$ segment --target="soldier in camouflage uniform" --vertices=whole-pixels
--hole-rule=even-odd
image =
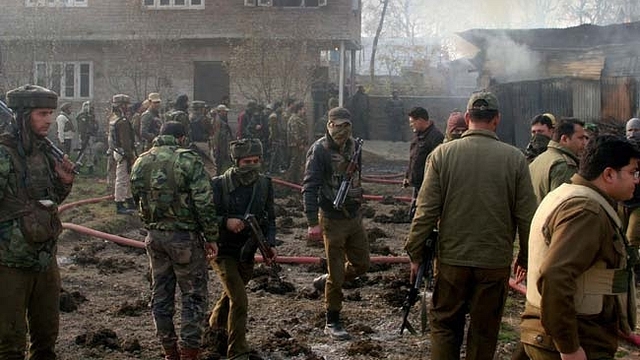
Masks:
[[[271,155],[268,169],[271,174],[278,173],[285,167],[286,149],[286,124],[283,120],[281,103],[277,103],[273,105],[273,111],[268,115],[269,133],[269,139]]]
[[[159,133],[160,128],[162,125],[162,121],[159,113],[162,102],[159,93],[150,93],[148,97],[149,102],[149,106],[145,112],[141,115],[140,122],[140,136],[142,140],[142,147],[143,151],[148,150],[151,146],[153,140]]]
[[[248,302],[245,286],[252,277],[257,243],[250,241],[251,233],[243,221],[244,215],[253,214],[258,219],[262,231],[272,250],[269,261],[274,261],[276,254],[275,249],[276,231],[274,207],[274,195],[271,179],[260,173],[263,152],[261,142],[257,139],[242,139],[230,143],[230,152],[235,164],[222,175],[214,178],[212,182],[216,212],[219,217],[220,238],[218,257],[210,263],[221,280],[224,291],[213,309],[209,323],[213,330],[227,330],[228,340],[227,358],[232,359],[252,359],[246,337]]]
[[[216,175],[216,166],[215,161],[212,155],[210,138],[213,136],[213,125],[210,118],[206,114],[205,101],[193,101],[191,107],[191,118],[189,124],[189,133],[191,134],[189,138],[191,142],[190,146],[201,156],[205,166],[205,169],[209,175],[211,177]]]
[[[228,112],[229,110],[226,105],[221,104],[215,108],[218,115],[216,129],[213,144],[214,158],[216,162],[216,169],[221,174],[223,173],[233,165],[229,153],[229,143],[232,139],[232,131],[228,123]]]
[[[189,144],[191,140],[188,109],[189,107],[189,99],[187,95],[181,93],[176,99],[174,106],[172,110],[166,114],[166,121],[176,121],[182,123],[187,130],[187,132],[185,144]]]
[[[114,197],[117,214],[131,214],[135,212],[135,205],[132,197],[129,180],[131,164],[135,161],[136,156],[134,131],[131,123],[128,118],[128,107],[130,103],[130,97],[124,94],[118,94],[113,96],[112,101],[112,113],[109,118],[109,135],[108,137],[109,149],[115,161],[116,167],[114,190]]]
[[[304,171],[305,161],[304,154],[308,147],[307,134],[306,112],[304,102],[298,102],[292,109],[293,112],[287,123],[287,141],[289,149],[290,160],[289,161],[289,167],[286,174],[286,179],[291,182],[297,184],[301,184]]]
[[[81,143],[79,156],[85,154],[82,162],[88,165],[89,173],[93,173],[93,169],[96,162],[96,154],[93,150],[92,146],[98,133],[99,127],[95,117],[94,108],[90,101],[87,101],[82,104],[81,112],[77,115],[76,120]]]
[[[351,115],[347,109],[339,107],[329,110],[326,135],[312,144],[308,152],[303,184],[304,209],[308,224],[308,235],[310,240],[318,240],[323,238],[327,262],[328,273],[315,279],[313,285],[318,291],[324,291],[326,314],[326,324],[324,333],[337,340],[345,340],[351,338],[340,323],[340,313],[343,299],[342,286],[345,281],[352,281],[367,271],[370,263],[369,254],[369,246],[362,220],[361,206],[363,199],[363,191],[361,185],[361,159],[356,159],[357,166],[352,175],[351,186],[342,209],[337,211],[332,204],[356,149],[356,143],[352,136]]]
[[[217,254],[218,228],[210,181],[199,156],[192,150],[183,148],[186,132],[182,124],[177,122],[168,122],[163,125],[159,136],[155,138],[151,149],[140,156],[133,166],[131,178],[132,190],[144,225],[148,232],[145,242],[152,273],[152,310],[157,332],[167,360],[183,360],[198,359],[207,309],[207,257],[213,257]],[[178,340],[173,322],[175,307],[175,288],[177,283],[180,288],[182,309],[179,351]]]
[[[7,92],[7,104],[17,115],[12,127],[0,136],[0,289],[0,359],[25,359],[27,332],[30,343],[28,349],[30,359],[56,359],[55,344],[59,327],[59,297],[61,289],[60,275],[56,260],[57,237],[62,229],[56,207],[69,195],[74,178],[73,165],[66,156],[61,163],[54,159],[44,139],[53,120],[53,112],[57,106],[57,93],[38,86],[28,85]]]

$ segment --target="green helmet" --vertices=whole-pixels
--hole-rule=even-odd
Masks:
[[[25,85],[6,92],[7,106],[15,110],[23,108],[44,108],[57,109],[57,104],[58,96],[55,92],[40,86],[34,85]]]

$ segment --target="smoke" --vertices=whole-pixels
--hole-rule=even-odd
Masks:
[[[491,76],[501,83],[527,80],[540,79],[542,70],[541,65],[542,60],[538,54],[531,50],[525,45],[517,44],[505,34],[501,34],[497,36],[487,37],[486,60],[486,68],[491,72]]]

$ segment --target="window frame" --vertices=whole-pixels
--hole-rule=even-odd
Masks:
[[[317,1],[317,5],[309,6],[306,5],[307,0],[300,0],[302,5],[298,6],[292,6],[274,5],[274,0],[244,0],[244,7],[274,7],[286,9],[314,9],[323,7],[327,6],[327,0],[313,0]]]
[[[33,79],[35,84],[48,88],[57,92],[60,99],[77,100],[85,100],[93,98],[94,72],[92,61],[55,61],[51,62],[43,61],[36,61],[34,64],[34,70]],[[69,88],[73,91],[73,95],[69,97],[68,92]],[[86,86],[87,94],[83,96],[82,91]],[[67,84],[71,75],[73,85]],[[67,70],[72,67],[72,74]],[[86,71],[86,66],[88,66],[88,71]],[[88,79],[83,82],[83,78]]]
[[[184,0],[185,5],[175,5],[175,0],[168,0],[170,4],[161,5],[161,0],[152,0],[154,5],[149,5],[145,3],[145,0],[142,0],[142,8],[150,10],[201,10],[205,8],[205,0],[199,0],[200,4],[194,4],[191,2],[195,0]]]

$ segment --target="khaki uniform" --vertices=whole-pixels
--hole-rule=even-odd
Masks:
[[[434,287],[432,318],[432,359],[458,359],[464,335],[465,315],[470,314],[466,351],[468,359],[493,359],[503,309],[508,290],[507,283],[513,256],[513,240],[518,231],[520,242],[519,264],[526,267],[529,227],[536,204],[525,157],[518,149],[499,141],[494,132],[483,130],[467,130],[461,139],[443,144],[434,150],[429,157],[424,181],[418,195],[416,212],[405,247],[413,262],[422,262],[426,238],[439,223],[439,240],[437,244],[438,267]]]
[[[136,152],[135,147],[135,135],[131,124],[129,120],[114,113],[109,120],[109,147],[113,150],[113,155],[116,165],[114,191],[114,199],[116,203],[124,201],[132,197],[129,178],[131,165],[135,159]]]
[[[581,345],[589,359],[613,359],[618,345],[618,331],[627,332],[635,327],[635,302],[629,301],[633,311],[626,312],[626,303],[619,302],[632,287],[633,283],[630,269],[626,269],[625,239],[619,226],[621,221],[612,211],[607,211],[601,203],[609,203],[608,207],[615,207],[615,202],[582,177],[576,174],[570,179],[574,185],[564,185],[550,193],[545,199],[534,217],[530,241],[530,270],[528,274],[527,301],[521,326],[521,339],[529,356],[535,359],[559,359],[558,351],[565,353],[575,352]],[[618,289],[612,292],[622,295],[594,295],[577,298],[585,288],[587,293],[598,294],[588,287],[596,282],[584,277],[587,270],[593,268],[595,264],[607,269],[620,269],[612,278]],[[594,193],[587,196],[576,191]]]
[[[578,171],[578,157],[573,152],[554,141],[548,143],[547,151],[536,157],[534,161],[530,163],[529,167],[538,204],[551,191],[564,183],[568,183],[573,175]]]

